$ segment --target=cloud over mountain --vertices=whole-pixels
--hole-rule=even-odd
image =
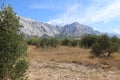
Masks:
[[[71,23],[75,21],[76,21],[83,24],[92,24],[100,22],[105,23],[109,22],[110,21],[114,20],[114,19],[119,17],[120,19],[120,0],[99,0],[101,1],[95,0],[87,0],[89,1],[89,5],[85,4],[87,5],[81,5],[84,3],[79,2],[76,0],[71,4],[69,2],[67,6],[66,4],[65,10],[61,13],[58,13],[57,16],[49,21],[48,22],[48,23],[57,24],[62,24]]]

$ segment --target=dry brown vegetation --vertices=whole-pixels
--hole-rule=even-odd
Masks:
[[[111,58],[107,58],[105,57],[99,58],[95,57],[90,54],[90,49],[86,49],[77,47],[69,47],[61,46],[57,48],[53,48],[46,50],[45,50],[41,48],[37,48],[34,46],[29,46],[28,51],[28,56],[29,60],[34,60],[38,62],[43,62],[52,61],[57,62],[72,63],[76,63],[85,65],[96,66],[100,66],[101,64],[106,65],[115,66],[119,68],[120,66],[120,54],[116,53],[111,56]]]
[[[28,73],[29,71],[30,80],[88,80],[97,80],[95,79],[102,80],[119,80],[120,76],[119,78],[120,60],[120,54],[116,53],[111,56],[111,58],[104,58],[106,57],[99,58],[95,57],[90,54],[90,49],[85,49],[77,47],[70,47],[60,46],[57,48],[53,48],[46,50],[45,50],[41,48],[37,48],[34,46],[29,46],[28,51],[28,59],[30,62],[30,67]]]

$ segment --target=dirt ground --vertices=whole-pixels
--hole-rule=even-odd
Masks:
[[[120,72],[119,67],[120,67],[118,63],[120,62],[119,54],[114,54],[112,59],[108,59],[102,60],[98,58],[91,58],[91,54],[89,54],[89,49],[74,48],[68,47],[64,47],[64,46],[54,49],[50,49],[46,51],[46,50],[39,48],[34,47],[36,46],[29,46],[28,51],[28,59],[30,63],[30,64],[27,74],[28,72],[28,79],[31,80],[120,80],[120,75],[119,77]],[[114,66],[111,66],[112,65]]]

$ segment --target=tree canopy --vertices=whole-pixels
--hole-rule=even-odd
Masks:
[[[4,6],[4,4],[2,4],[2,6],[0,10],[0,80],[8,79],[11,80],[19,80],[17,79],[21,80],[25,79],[25,73],[28,66],[28,65],[24,57],[26,53],[27,47],[27,46],[24,40],[24,36],[21,32],[20,34],[20,28],[22,27],[19,23],[19,19],[17,15],[16,17],[16,14],[11,6],[12,5]]]

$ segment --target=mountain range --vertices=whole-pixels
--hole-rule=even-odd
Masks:
[[[28,18],[22,17],[20,17],[19,21],[21,25],[23,25],[22,29],[21,27],[21,32],[22,32],[27,35],[32,36],[36,36],[41,37],[45,35],[52,37],[60,37],[64,36],[69,37],[80,37],[86,34],[90,34],[99,35],[100,33],[101,32],[97,31],[90,27],[79,23],[78,22],[70,23],[72,24],[67,24],[63,26],[54,25],[46,23],[36,21]]]

